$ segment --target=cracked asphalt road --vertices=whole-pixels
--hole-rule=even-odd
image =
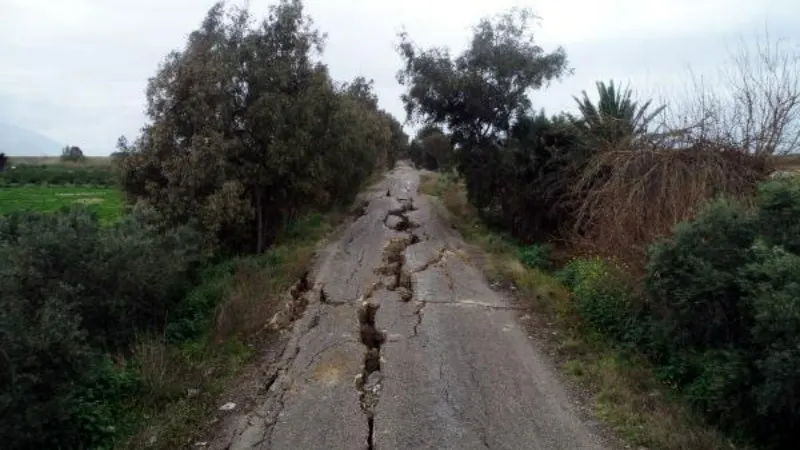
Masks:
[[[291,330],[291,337],[280,362],[265,375],[266,391],[255,410],[240,412],[234,425],[210,448],[295,450],[300,449],[398,449],[604,449],[603,443],[590,425],[582,421],[551,368],[518,321],[518,309],[489,287],[483,275],[464,258],[463,242],[425,196],[418,194],[419,172],[401,163],[367,194],[368,205],[357,219],[321,252],[309,279],[311,287],[303,293],[307,309]]]

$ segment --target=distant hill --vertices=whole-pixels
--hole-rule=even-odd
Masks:
[[[7,124],[0,123],[0,153],[4,153],[9,156],[56,156],[60,154],[63,145],[39,133]]]

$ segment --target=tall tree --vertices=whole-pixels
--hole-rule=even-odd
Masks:
[[[565,52],[561,47],[549,53],[536,44],[531,28],[531,21],[536,18],[529,10],[516,8],[498,16],[481,20],[475,28],[469,47],[455,59],[446,48],[419,49],[405,33],[400,35],[399,52],[406,66],[398,73],[398,81],[407,88],[402,97],[408,119],[424,123],[445,126],[460,150],[460,170],[466,174],[468,192],[472,201],[481,204],[487,201],[481,193],[491,190],[496,181],[486,171],[486,166],[497,160],[496,152],[516,118],[521,116],[531,107],[530,92],[570,73]]]
[[[493,18],[483,18],[473,31],[473,36],[467,50],[454,59],[446,48],[418,49],[405,33],[401,34],[400,54],[406,66],[398,74],[398,81],[408,88],[402,97],[409,119],[417,119],[425,123],[446,125],[460,143],[475,145],[491,142],[500,137],[508,130],[513,119],[531,107],[529,92],[569,73],[566,55],[561,47],[548,54],[536,44],[529,23],[535,17],[529,10],[516,8]]]
[[[260,253],[287,222],[303,212],[346,200],[373,171],[390,139],[390,129],[367,99],[372,99],[371,85],[365,81],[356,83],[351,91],[334,85],[325,65],[316,60],[323,47],[323,35],[314,29],[299,0],[281,0],[260,23],[254,24],[247,11],[240,10],[228,15],[221,3],[212,7],[199,29],[191,34],[184,50],[170,54],[148,86],[148,114],[151,121],[135,144],[125,149],[126,157],[121,160],[123,185],[130,197],[153,204],[169,224],[194,221],[213,239],[234,250],[251,249]]]
[[[387,163],[390,168],[395,165],[396,161],[409,158],[409,137],[405,132],[403,126],[396,118],[386,111],[381,110],[380,112],[391,131],[391,143],[389,149],[388,159]]]

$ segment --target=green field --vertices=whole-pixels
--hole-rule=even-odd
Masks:
[[[102,187],[28,185],[15,187],[0,187],[0,215],[16,211],[32,211],[49,212],[56,211],[64,206],[82,204],[97,212],[102,222],[110,223],[119,218],[123,210],[123,195],[118,189]]]
[[[9,166],[40,165],[58,165],[72,167],[101,166],[107,166],[111,165],[112,158],[105,156],[89,156],[80,162],[67,162],[63,161],[57,156],[43,156],[39,157],[35,156],[12,156],[9,160]]]

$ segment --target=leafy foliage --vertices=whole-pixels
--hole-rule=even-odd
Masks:
[[[536,44],[530,30],[530,21],[535,17],[528,10],[514,9],[493,19],[485,18],[475,27],[472,39],[467,50],[456,58],[452,58],[447,49],[437,48],[422,50],[415,47],[406,34],[401,34],[400,52],[406,66],[398,75],[398,80],[408,88],[403,98],[409,118],[418,118],[427,123],[447,125],[457,143],[477,145],[494,142],[509,130],[513,120],[530,108],[529,90],[539,88],[551,80],[559,78],[567,72],[566,56],[562,48],[548,54]]]
[[[86,207],[49,213],[15,212],[0,217],[0,410],[0,440],[10,448],[107,448],[127,425],[125,409],[136,399],[175,398],[175,384],[163,364],[181,351],[165,346],[197,340],[235,340],[245,326],[263,326],[261,319],[273,305],[261,297],[277,297],[307,267],[314,245],[278,247],[253,266],[245,256],[207,268],[220,249],[240,253],[261,252],[274,240],[297,232],[319,237],[322,221],[301,230],[289,227],[300,216],[348,202],[371,175],[407,155],[408,140],[399,121],[378,107],[371,81],[360,77],[349,83],[335,83],[318,58],[324,39],[312,26],[299,0],[284,0],[272,7],[268,18],[256,24],[246,11],[227,12],[221,3],[215,5],[181,51],[170,53],[149,83],[147,93],[149,123],[134,143],[122,137],[110,167],[57,166],[23,167],[2,173],[3,184],[60,183],[110,184],[118,178],[134,209],[115,223],[103,223]],[[79,147],[64,148],[63,161],[83,160]],[[163,333],[166,342],[152,343],[143,336]],[[116,360],[134,353],[133,364]],[[7,189],[27,193],[28,186]],[[202,273],[207,280],[193,289]]]
[[[148,115],[152,121],[133,145],[121,144],[125,157],[120,159],[122,186],[131,199],[144,201],[163,213],[167,225],[195,222],[209,239],[228,249],[261,252],[289,221],[306,212],[348,201],[377,167],[389,165],[401,153],[405,138],[399,123],[384,112],[378,110],[370,82],[361,78],[337,88],[324,65],[313,60],[324,44],[322,35],[312,28],[299,0],[283,0],[271,8],[268,18],[254,27],[247,11],[238,11],[227,18],[222,4],[213,6],[199,30],[192,33],[184,51],[171,53],[148,86]]]
[[[545,270],[549,269],[552,263],[551,258],[552,248],[551,244],[533,244],[529,246],[521,248],[520,252],[520,260],[528,267]]]
[[[653,247],[647,279],[650,313],[654,322],[665,331],[654,334],[650,346],[656,359],[662,363],[664,376],[678,386],[694,404],[723,426],[738,430],[745,430],[763,442],[780,449],[795,441],[800,405],[793,394],[800,388],[800,355],[797,350],[800,345],[800,257],[791,246],[794,237],[785,231],[797,228],[800,218],[790,212],[799,209],[796,180],[763,183],[753,212],[731,202],[719,201],[708,206],[696,219],[677,228],[674,237]]]
[[[515,122],[531,108],[529,92],[569,73],[565,52],[560,48],[548,54],[536,43],[530,29],[530,21],[535,17],[527,10],[514,9],[495,18],[485,18],[474,28],[472,39],[467,49],[454,59],[446,48],[418,49],[406,34],[402,34],[399,49],[405,68],[398,73],[398,79],[406,88],[403,98],[408,118],[428,124],[445,126],[451,134],[452,141],[458,145],[459,169],[465,177],[470,201],[481,210],[489,207],[493,188],[501,183],[503,172],[501,167],[506,156],[499,150]]]
[[[794,394],[800,387],[800,289],[800,256],[784,244],[793,242],[782,230],[792,230],[800,219],[791,213],[781,214],[776,211],[793,211],[798,207],[799,197],[790,195],[797,189],[797,182],[781,180],[763,183],[754,209],[723,199],[710,203],[694,220],[679,225],[671,238],[652,245],[643,302],[615,265],[601,259],[579,259],[571,261],[558,275],[570,287],[578,314],[591,328],[627,348],[637,348],[652,359],[660,376],[709,419],[742,439],[754,440],[768,448],[785,448],[795,441],[800,404]]]
[[[528,93],[570,73],[562,48],[548,54],[535,44],[527,25],[532,16],[527,11],[513,10],[504,15],[480,21],[465,52],[453,56],[447,48],[420,49],[403,33],[399,49],[404,65],[398,76],[408,119],[425,125],[409,151],[416,164],[432,169],[440,166],[425,143],[424,136],[449,136],[469,203],[436,186],[446,203],[476,210],[485,223],[510,233],[524,244],[559,238],[622,262],[620,266],[601,260],[574,260],[559,274],[572,289],[575,308],[586,326],[628,349],[639,349],[653,360],[661,377],[712,420],[738,437],[786,449],[798,438],[798,356],[800,323],[795,323],[800,300],[797,290],[800,217],[798,184],[763,183],[754,210],[748,201],[770,169],[766,158],[748,154],[748,143],[689,123],[665,133],[652,133],[655,119],[665,110],[649,101],[634,101],[631,90],[609,83],[597,82],[599,98],[595,104],[586,92],[577,101],[581,115],[548,116],[534,112]],[[540,247],[528,247],[518,255],[530,266],[545,264]],[[758,84],[758,74],[742,73],[742,81]],[[761,103],[761,97],[742,96],[751,104]],[[645,273],[645,286],[636,285],[636,276]],[[706,207],[710,198],[729,196]],[[733,129],[732,136],[748,133]]]
[[[612,81],[607,84],[598,81],[596,85],[599,98],[597,104],[591,101],[587,93],[583,90],[581,99],[574,97],[582,117],[576,123],[581,131],[591,140],[593,145],[613,147],[623,145],[630,145],[634,139],[646,133],[651,122],[664,110],[666,106],[661,106],[652,111],[648,111],[651,105],[651,99],[640,105],[632,99],[632,93],[629,88],[621,89]]]
[[[6,167],[8,163],[8,158],[5,153],[0,152],[0,172],[3,172]]]
[[[800,183],[788,181],[780,182],[765,183],[760,186],[759,199],[759,213],[758,222],[762,225],[761,232],[764,238],[769,244],[782,246],[792,253],[800,254],[800,202],[796,199],[800,198]]]
[[[158,329],[192,282],[205,257],[197,235],[186,229],[178,229],[164,233],[150,223],[143,211],[128,217],[112,227],[101,227],[96,215],[79,208],[52,214],[16,213],[0,218],[0,346],[3,350],[0,360],[0,408],[7,419],[0,428],[1,439],[11,448],[73,448],[94,444],[114,434],[113,427],[120,412],[103,399],[122,399],[137,387],[136,379],[124,367],[114,368],[102,352],[126,349],[138,333]]]
[[[514,124],[504,148],[496,152],[495,175],[486,181],[480,192],[481,203],[485,205],[483,212],[484,217],[501,225],[515,236],[525,242],[540,241],[557,236],[570,229],[574,219],[574,206],[570,191],[579,173],[580,166],[585,157],[580,137],[567,117],[559,116],[549,118],[542,113],[522,117]]]
[[[640,308],[636,303],[631,286],[622,276],[619,268],[599,258],[591,259],[574,259],[559,272],[558,277],[570,288],[578,313],[593,329],[624,343],[637,343],[646,332],[646,326],[641,325]]]
[[[751,254],[749,248],[756,236],[756,228],[748,213],[741,206],[725,201],[719,201],[710,205],[694,220],[676,228],[673,238],[655,245],[652,249],[647,284],[654,310],[659,311],[667,310],[664,319],[671,326],[675,347],[684,345],[716,348],[724,345],[741,343],[748,339],[748,324],[744,317],[749,313],[741,303],[742,291],[738,283],[738,269],[750,262]]]

